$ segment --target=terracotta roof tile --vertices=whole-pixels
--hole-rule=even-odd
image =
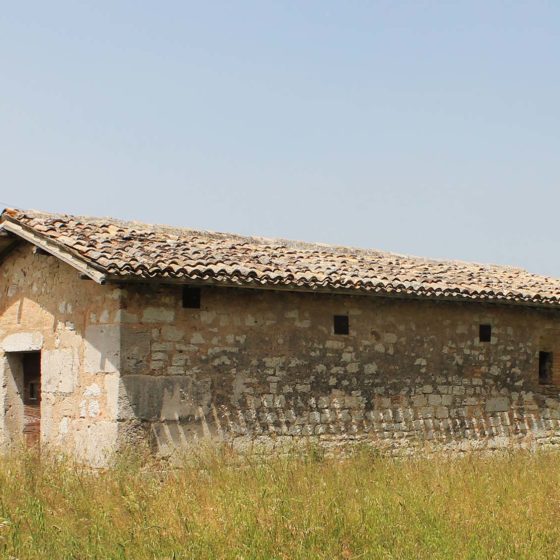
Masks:
[[[120,221],[108,218],[90,218],[9,209],[2,214],[2,221],[9,220],[72,252],[80,260],[115,279],[177,279],[183,281],[209,282],[258,287],[280,287],[330,291],[349,290],[382,294],[395,294],[428,297],[493,300],[555,306],[560,304],[560,280],[533,274],[519,268],[448,261],[432,260],[377,251],[273,239],[246,237],[237,235]]]

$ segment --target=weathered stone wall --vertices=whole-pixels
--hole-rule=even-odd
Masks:
[[[560,404],[556,385],[541,386],[538,382],[538,352],[559,350],[560,313],[514,306],[435,302],[374,297],[311,294],[203,287],[201,309],[182,309],[180,287],[131,285],[123,289],[122,376],[119,415],[122,427],[148,430],[160,454],[207,436],[221,437],[243,445],[251,442],[282,443],[303,435],[329,446],[364,440],[389,449],[409,449],[427,441],[459,449],[560,442]],[[333,335],[334,314],[349,315],[350,335]],[[479,324],[492,324],[492,343],[479,342]],[[560,355],[556,356],[553,381],[560,383]]]
[[[41,350],[42,388],[41,417],[41,446],[56,445],[94,465],[103,464],[108,452],[114,448],[117,431],[117,410],[118,374],[120,367],[120,292],[118,288],[98,285],[92,281],[81,280],[77,271],[53,257],[34,253],[31,245],[23,244],[4,259],[0,267],[0,440],[5,445],[18,442],[21,436],[9,427],[20,396],[14,384],[12,369],[20,351]]]
[[[121,441],[147,435],[162,455],[206,437],[222,438],[242,447],[251,443],[278,444],[305,439],[331,446],[363,441],[401,452],[427,442],[459,449],[516,445],[555,444],[560,441],[560,313],[517,306],[448,303],[375,297],[315,294],[202,287],[202,309],[183,309],[180,287],[137,284],[100,286],[80,278],[76,271],[52,257],[36,254],[24,243],[4,260],[0,268],[0,439],[5,445],[13,441],[17,420],[11,407],[18,390],[12,381],[11,360],[23,351],[42,350],[42,445],[57,445],[96,466],[104,463],[108,453]],[[538,385],[538,351],[555,352],[552,384]],[[333,315],[349,315],[350,335],[333,334]],[[479,342],[479,324],[492,324],[492,342]]]

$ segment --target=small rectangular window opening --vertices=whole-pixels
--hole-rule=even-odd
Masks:
[[[552,381],[552,373],[553,353],[541,351],[539,354],[539,383],[544,384],[550,384]]]
[[[349,335],[349,317],[346,315],[334,315],[334,334],[341,335]]]
[[[201,289],[197,287],[188,286],[184,286],[182,294],[182,304],[183,308],[194,309],[199,309],[201,305]]]
[[[481,324],[479,327],[479,338],[480,342],[491,342],[492,330],[492,329],[491,325],[485,324]]]

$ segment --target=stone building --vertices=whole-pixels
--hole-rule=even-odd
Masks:
[[[241,446],[256,442],[273,444],[307,439],[330,447],[361,441],[404,452],[428,441],[446,448],[552,445],[560,436],[560,359],[556,359],[560,329],[560,281],[513,268],[428,260],[375,251],[240,236],[118,221],[5,209],[0,224],[0,439],[4,447],[23,441],[62,448],[95,465],[102,465],[121,442],[145,437],[157,452],[165,455],[205,438],[218,438]]]

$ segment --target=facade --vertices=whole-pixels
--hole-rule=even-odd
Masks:
[[[560,332],[560,281],[512,268],[426,260],[380,252],[229,235],[101,219],[5,210],[0,225],[0,441],[5,448],[24,442],[62,448],[93,465],[104,465],[118,445],[145,440],[162,456],[211,437],[243,447],[254,443],[270,446],[303,440],[331,447],[363,442],[398,452],[408,452],[428,442],[445,449],[464,450],[489,447],[553,445],[560,441],[560,359],[555,359]]]

